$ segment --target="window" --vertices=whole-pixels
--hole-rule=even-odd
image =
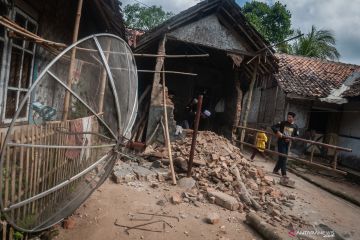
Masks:
[[[5,90],[4,97],[5,102],[4,107],[3,116],[2,118],[4,122],[10,122],[18,108],[21,102],[27,93],[32,81],[32,74],[35,51],[35,44],[20,38],[8,38],[7,54],[8,58],[8,66],[6,70],[5,79],[7,83]],[[20,26],[35,34],[37,30],[37,23],[18,9],[14,10],[12,19]],[[28,116],[28,102],[19,115],[18,121],[26,121]],[[6,66],[6,64],[2,64],[2,66]],[[5,38],[2,42],[5,43]]]

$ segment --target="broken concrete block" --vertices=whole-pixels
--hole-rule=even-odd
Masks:
[[[237,200],[233,197],[229,195],[222,192],[216,191],[208,191],[208,196],[211,197],[215,197],[215,204],[216,204],[225,208],[233,211],[238,209],[239,208],[239,204]]]
[[[133,169],[133,171],[136,175],[138,179],[138,180],[143,181],[153,181],[157,179],[157,173],[154,172],[146,168],[139,166],[134,166]]]
[[[131,182],[136,180],[136,176],[133,171],[132,167],[129,164],[123,163],[121,165],[117,166],[114,167],[113,174],[113,180],[117,183],[126,183]]]
[[[206,218],[206,222],[210,224],[216,224],[220,222],[220,217],[218,213],[209,213]]]
[[[181,178],[178,182],[178,186],[184,189],[191,189],[195,186],[196,182],[193,178],[189,177],[191,178],[183,177],[185,178]]]

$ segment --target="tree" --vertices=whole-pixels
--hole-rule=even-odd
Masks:
[[[161,6],[156,6],[154,5],[149,7],[145,7],[141,6],[137,3],[133,4],[125,5],[124,12],[125,24],[130,28],[145,30],[149,30],[155,27],[165,21],[172,16],[173,16],[173,12],[165,12]]]
[[[256,29],[261,34],[271,43],[276,43],[280,42],[284,40],[288,37],[293,34],[293,30],[291,28],[291,15],[290,11],[286,9],[286,5],[281,4],[280,2],[276,2],[271,6],[263,2],[255,1],[251,1],[244,4],[242,11],[246,18]]]
[[[335,46],[336,42],[334,34],[331,30],[323,29],[318,30],[313,24],[311,30],[308,34],[307,34],[299,38],[292,46],[291,52],[292,54],[319,58],[324,59],[339,60],[340,54]],[[297,32],[300,33],[299,29]]]

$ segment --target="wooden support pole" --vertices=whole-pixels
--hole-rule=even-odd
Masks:
[[[337,166],[338,151],[335,150],[333,162],[333,169],[336,170]]]
[[[196,145],[196,141],[198,130],[199,123],[201,114],[201,109],[202,105],[203,97],[201,94],[198,98],[197,110],[194,122],[194,129],[193,133],[191,146],[189,159],[188,163],[188,167],[187,176],[189,179],[191,176],[192,169],[194,154]]]
[[[310,162],[313,162],[313,158],[315,149],[315,145],[313,145],[312,148],[310,158]]]
[[[83,0],[78,0],[78,4],[74,27],[73,36],[72,42],[74,43],[77,41],[78,37],[79,28],[83,3]],[[73,74],[73,69],[75,64],[76,52],[76,48],[73,48],[71,55],[70,65],[69,70],[67,82],[67,86],[71,89]],[[70,92],[66,90],[64,101],[63,117],[63,121],[66,121],[68,117],[68,112],[70,100]]]
[[[166,99],[166,92],[165,90],[166,86],[165,77],[165,73],[163,73],[163,79],[162,77],[163,83],[162,90],[163,94],[163,98],[164,114],[164,119],[166,139],[165,140],[167,147],[169,157],[170,167],[172,178],[173,184],[176,185],[177,183],[176,179],[175,174],[172,156],[172,151],[171,147],[169,131],[168,122],[167,108]]]
[[[259,64],[257,63],[256,62],[255,66],[250,84],[249,89],[249,91],[247,99],[247,103],[246,108],[244,113],[243,124],[244,127],[247,127],[248,116],[250,111],[251,103],[253,92],[254,87],[255,85],[258,68]],[[242,129],[241,134],[241,142],[243,142],[245,137],[245,131],[246,130]],[[241,146],[241,150],[243,148],[242,144]]]
[[[105,68],[105,66],[104,65],[101,71],[100,84],[99,98],[98,107],[98,112],[103,112],[104,100],[106,85],[107,81],[107,72]],[[105,56],[108,61],[109,58],[111,44],[111,40],[109,39],[108,39],[106,45],[106,51]]]

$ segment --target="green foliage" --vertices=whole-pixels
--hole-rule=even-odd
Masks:
[[[334,34],[332,31],[325,29],[321,29],[319,30],[313,25],[309,33],[299,38],[293,45],[290,53],[296,55],[300,55],[310,57],[314,57],[324,59],[339,60],[340,54],[335,46],[336,42]],[[300,32],[298,29],[297,33],[300,34]]]
[[[276,43],[280,42],[284,40],[288,37],[293,34],[293,30],[291,28],[291,15],[290,11],[286,9],[286,5],[281,4],[280,2],[276,2],[271,6],[265,3],[253,0],[255,1],[245,3],[242,9],[242,11],[247,19],[257,30],[261,34],[271,43]]]
[[[125,24],[130,28],[145,30],[149,30],[157,26],[175,14],[171,12],[165,12],[161,6],[156,6],[154,5],[150,7],[145,7],[141,6],[137,3],[133,4],[125,5],[124,12]]]
[[[19,240],[23,239],[24,236],[22,232],[16,231],[15,231],[13,235],[14,240]]]

